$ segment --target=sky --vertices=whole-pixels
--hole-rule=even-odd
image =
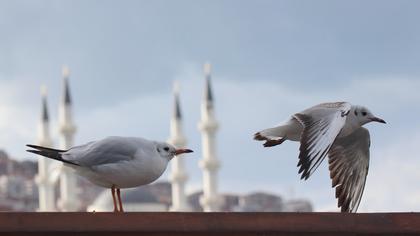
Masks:
[[[77,128],[75,143],[80,144],[112,135],[139,136],[157,140],[166,140],[169,136],[169,122],[172,111],[172,87],[174,80],[179,82],[185,135],[188,140],[188,146],[197,152],[184,158],[189,175],[188,191],[200,190],[202,178],[198,163],[201,158],[201,137],[196,125],[200,119],[200,105],[204,86],[203,63],[212,63],[212,83],[215,101],[216,116],[221,125],[217,135],[217,155],[222,164],[219,174],[219,190],[224,193],[243,193],[258,191],[277,193],[286,198],[304,198],[312,201],[316,211],[337,211],[334,194],[325,162],[308,181],[300,181],[296,168],[299,144],[295,142],[286,142],[279,146],[268,149],[251,139],[255,132],[286,120],[293,114],[318,103],[332,101],[345,101],[366,106],[375,114],[387,121],[386,126],[378,123],[365,125],[371,132],[371,159],[365,191],[358,211],[365,212],[404,211],[420,211],[419,171],[420,157],[417,148],[420,142],[420,92],[420,25],[420,1],[271,1],[267,0],[257,1],[192,1],[93,1],[70,0],[56,1],[0,1],[0,146],[16,159],[35,159],[25,151],[24,144],[36,142],[41,103],[39,90],[41,85],[47,85],[52,137],[58,146],[57,114],[61,93],[61,70],[63,65],[68,65],[71,71],[70,84],[74,107],[74,117]],[[166,173],[160,180],[168,179]]]

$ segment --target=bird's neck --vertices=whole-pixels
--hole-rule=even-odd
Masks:
[[[351,110],[347,116],[346,121],[339,135],[340,137],[346,136],[352,133],[357,129],[361,127],[361,125],[358,120],[353,111]]]

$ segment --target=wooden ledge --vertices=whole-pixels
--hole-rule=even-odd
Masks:
[[[75,213],[27,213],[1,212],[0,217],[0,235],[58,235],[62,234],[69,235],[75,234],[80,235],[90,235],[95,234],[100,235],[179,235],[183,234],[196,235],[416,235],[420,235],[420,213],[369,213],[353,214],[331,213]]]

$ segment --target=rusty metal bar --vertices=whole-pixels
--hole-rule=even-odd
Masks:
[[[420,235],[420,213],[371,213],[353,214],[331,213],[75,213],[25,213],[1,212],[0,217],[0,235],[71,235],[75,234],[80,235],[179,235],[193,235],[416,235]]]

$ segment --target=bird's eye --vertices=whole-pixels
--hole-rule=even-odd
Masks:
[[[368,115],[367,114],[367,112],[363,111],[362,114],[364,116]]]
[[[165,147],[164,149],[165,151],[169,151],[169,147]]]

